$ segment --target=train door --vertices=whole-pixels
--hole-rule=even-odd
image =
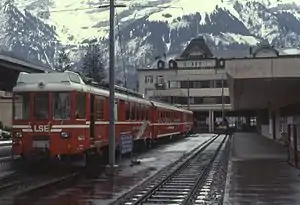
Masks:
[[[96,99],[95,101],[95,96],[91,94],[90,97],[90,141],[93,142],[94,142],[95,132],[95,103]]]

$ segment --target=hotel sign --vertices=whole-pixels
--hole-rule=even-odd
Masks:
[[[218,66],[218,62],[217,64],[218,59],[203,59],[199,60],[189,60],[176,62],[178,63],[178,67],[185,68],[214,68]]]
[[[194,63],[195,67],[214,67],[218,64],[216,62],[218,61],[215,59],[208,59],[210,60],[206,59],[208,60],[203,60],[195,61]]]

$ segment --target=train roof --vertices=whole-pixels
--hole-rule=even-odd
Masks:
[[[69,71],[64,72],[42,73],[31,73],[29,74],[21,72],[17,80],[17,84],[13,87],[13,92],[29,92],[62,91],[75,91],[92,93],[109,97],[109,90],[91,85],[86,83],[78,73],[73,72]],[[189,113],[192,113],[192,111],[187,110],[163,103],[150,100],[138,96],[137,93],[132,93],[126,94],[118,92],[118,88],[117,87],[115,97],[118,99],[126,100],[135,102],[147,105],[153,105],[160,108],[167,109]],[[121,92],[125,92],[125,89],[121,90]]]
[[[188,113],[192,114],[193,112],[189,110],[182,109],[178,107],[170,105],[164,103],[151,100],[152,104],[156,107],[157,107],[165,109],[170,109],[176,111]]]

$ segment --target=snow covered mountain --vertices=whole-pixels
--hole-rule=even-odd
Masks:
[[[55,52],[55,48],[58,43],[56,34],[51,26],[46,25],[40,20],[27,11],[21,12],[10,2],[8,1],[6,2],[0,2],[0,52],[8,55],[17,57],[30,62],[33,61],[37,63],[41,62],[42,63],[46,64],[51,61],[53,56]]]
[[[117,8],[117,20],[116,33],[121,36],[117,46],[117,52],[119,57],[123,54],[125,65],[129,73],[133,73],[136,67],[140,68],[144,65],[153,61],[154,57],[166,53],[172,54],[181,52],[190,40],[198,35],[203,35],[212,50],[221,51],[247,49],[249,45],[255,45],[260,42],[267,41],[277,47],[299,47],[300,41],[300,2],[295,0],[213,0],[207,1],[189,0],[118,0],[116,4],[127,4],[126,8]],[[91,9],[109,2],[101,0],[9,0],[11,6],[1,8],[0,19],[0,24],[8,25],[13,29],[19,29],[25,26],[27,30],[20,33],[25,37],[19,36],[27,43],[25,47],[29,46],[32,54],[36,49],[42,60],[44,51],[51,60],[54,47],[61,44],[69,48],[75,61],[78,57],[78,53],[85,44],[94,39],[98,39],[104,51],[108,51],[108,44],[109,14],[108,9]],[[16,43],[11,36],[11,41],[4,40],[4,45],[2,41],[6,38],[0,37],[1,44],[11,49]],[[6,35],[7,31],[0,30],[0,35]],[[13,32],[15,37],[21,32]],[[29,40],[34,37],[35,41]]]

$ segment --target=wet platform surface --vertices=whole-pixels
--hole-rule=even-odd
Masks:
[[[287,162],[287,149],[274,141],[254,133],[234,133],[231,154],[231,159],[229,163],[226,184],[225,194],[223,204],[229,205],[252,204],[280,204],[285,205],[300,204],[300,171],[297,169],[290,166]]]
[[[137,157],[141,160],[141,164],[136,166],[130,166],[130,159],[124,159],[119,165],[121,170],[117,176],[112,178],[107,177],[102,173],[94,173],[95,175],[85,179],[64,189],[56,190],[48,190],[47,193],[41,193],[38,195],[28,195],[16,198],[13,204],[16,205],[54,205],[104,205],[108,204],[143,180],[159,171],[161,169],[179,158],[185,153],[190,151],[213,136],[213,134],[202,134],[195,136],[186,138],[182,140],[158,147],[140,155]]]

